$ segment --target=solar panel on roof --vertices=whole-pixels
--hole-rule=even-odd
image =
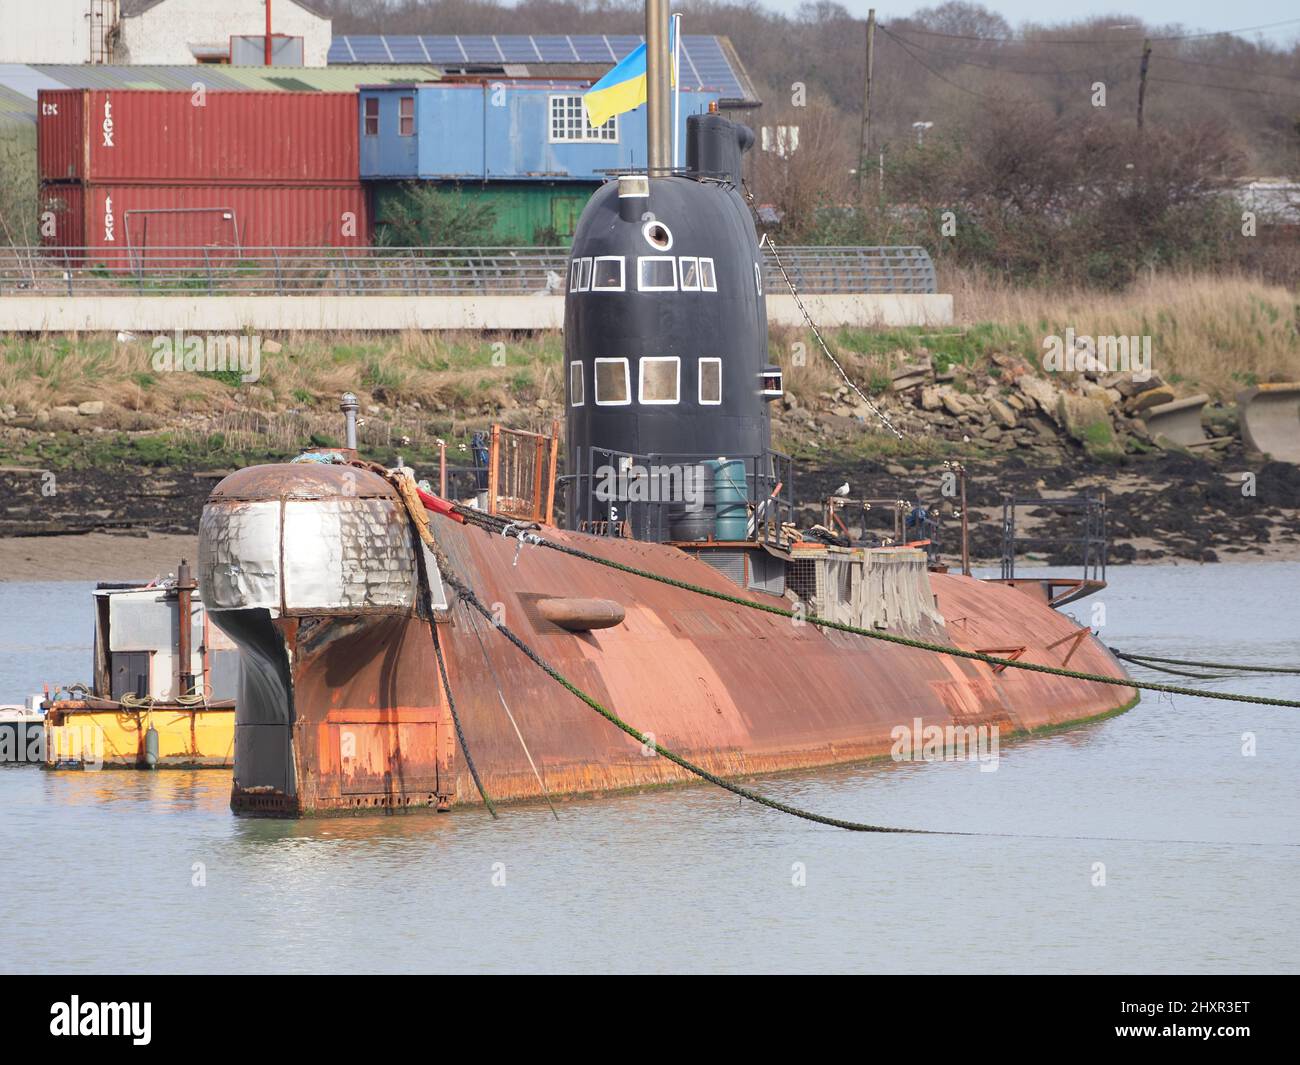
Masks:
[[[572,43],[580,61],[593,63],[614,62],[614,58],[609,46],[603,37],[585,36],[572,36]]]
[[[506,62],[516,63],[539,62],[539,55],[530,38],[526,36],[497,36],[496,43]]]
[[[620,60],[624,58],[639,46],[644,38],[634,35],[625,35],[615,36],[611,35],[607,39],[616,59]]]
[[[424,62],[428,61],[425,51],[418,37],[395,37],[387,40],[388,50],[395,62]]]
[[[551,63],[568,63],[577,61],[568,36],[546,35],[534,35],[533,41],[542,57],[542,62]]]
[[[465,61],[464,53],[456,37],[438,36],[426,36],[421,37],[422,42],[432,62],[445,63],[460,63]]]
[[[383,37],[375,36],[354,36],[349,38],[349,43],[358,63],[380,63],[388,61],[389,52]]]
[[[587,35],[437,35],[405,36],[348,35],[334,38],[329,53],[330,64],[373,64],[430,62],[444,65],[522,63],[614,65],[644,41],[640,35]],[[683,35],[681,82],[684,88],[717,90],[729,97],[744,97],[745,89],[718,37],[707,35]]]
[[[469,63],[498,63],[502,61],[502,57],[494,39],[489,36],[470,36],[460,35],[459,40]]]

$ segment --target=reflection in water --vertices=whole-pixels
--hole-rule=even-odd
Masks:
[[[210,813],[225,813],[228,807],[230,787],[230,771],[221,769],[173,770],[150,772],[114,768],[95,771],[77,769],[53,772],[34,769],[42,779],[45,792],[51,802],[72,806],[141,806],[155,812],[178,810],[200,810]]]
[[[820,812],[878,823],[975,833],[970,836],[864,836],[797,822],[704,786],[560,803],[558,825],[545,807],[506,807],[495,823],[480,809],[290,821],[233,818],[227,771],[0,772],[0,894],[22,900],[27,920],[8,928],[0,970],[221,971],[639,970],[1296,971],[1292,913],[1300,902],[1300,794],[1290,757],[1300,740],[1300,718],[1271,708],[1153,697],[1119,718],[1001,747],[998,772],[982,774],[973,763],[871,764],[765,778],[761,791]],[[1263,565],[1113,569],[1106,642],[1159,655],[1255,662],[1300,661],[1299,566]],[[88,646],[53,650],[38,666],[0,644],[0,700],[16,698],[50,671],[64,680],[84,673]],[[0,633],[25,611],[24,643],[49,648],[66,641],[61,616],[29,608],[61,592],[0,585]],[[1206,683],[1206,687],[1294,697],[1294,678],[1258,676]],[[1244,735],[1254,736],[1256,754],[1242,756]],[[1100,863],[1106,886],[1093,886]]]

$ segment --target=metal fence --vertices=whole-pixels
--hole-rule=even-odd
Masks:
[[[562,294],[565,288],[569,250],[565,247],[400,248],[252,248],[248,247],[54,248],[0,247],[0,297],[31,295],[92,296],[151,295],[329,296],[334,295],[503,295]],[[871,293],[935,293],[936,283],[933,261],[921,247],[839,247],[793,246],[780,249],[781,258],[794,285],[804,294]],[[780,295],[788,290],[770,255],[766,258],[766,292]]]

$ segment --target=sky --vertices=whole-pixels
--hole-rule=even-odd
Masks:
[[[1136,16],[1151,24],[1161,25],[1179,23],[1195,30],[1224,31],[1300,19],[1295,0],[1237,0],[1230,4],[1208,0],[1061,0],[1051,5],[1039,0],[982,0],[982,6],[999,14],[1015,27],[1026,21],[1048,24],[1110,14]],[[881,22],[906,16],[917,10],[938,5],[943,0],[837,0],[847,9],[864,17],[868,8],[874,5]],[[1261,32],[1268,40],[1281,44],[1296,40],[1300,35],[1300,20],[1291,25]],[[763,6],[792,14],[804,0],[758,0]]]

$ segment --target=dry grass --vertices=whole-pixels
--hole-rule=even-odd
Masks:
[[[1300,379],[1300,300],[1294,292],[1245,277],[1229,275],[1156,275],[1121,293],[1100,293],[1094,290],[1025,288],[980,274],[954,273],[943,279],[943,290],[953,292],[959,323],[968,326],[980,323],[997,323],[1039,345],[1033,354],[1041,354],[1041,338],[1072,327],[1077,336],[1151,336],[1154,369],[1167,381],[1226,397],[1254,380]]]
[[[30,339],[0,336],[0,405],[11,404],[24,413],[95,399],[107,400],[111,410],[157,416],[259,412],[333,413],[341,392],[354,390],[365,404],[415,405],[464,418],[513,404],[562,403],[562,338],[556,333],[526,336],[410,332],[401,334],[293,334],[278,337],[283,351],[263,354],[260,379],[252,386],[236,387],[238,375],[160,372],[153,365],[153,336],[122,343],[110,334]],[[1158,276],[1121,293],[1019,287],[975,273],[946,276],[942,287],[954,293],[960,328],[946,331],[841,329],[828,337],[852,379],[870,392],[888,388],[889,371],[912,352],[926,348],[941,362],[978,366],[996,351],[1016,351],[1034,360],[1042,353],[1042,337],[1052,334],[1151,336],[1155,370],[1184,393],[1201,390],[1222,398],[1257,380],[1300,378],[1296,296],[1287,290],[1236,276]],[[804,330],[773,328],[769,355],[784,367],[789,390],[805,402],[835,389],[842,381]]]
[[[528,337],[408,333],[392,335],[302,333],[278,337],[282,351],[261,354],[261,375],[255,383],[236,389],[239,373],[165,372],[154,367],[152,336],[123,342],[110,335],[29,339],[0,336],[0,404],[13,404],[21,413],[97,399],[128,412],[168,413],[191,411],[215,412],[240,410],[281,411],[334,407],[343,391],[355,391],[365,403],[438,405],[457,410],[514,401],[558,400],[562,389],[560,337],[554,335]]]

